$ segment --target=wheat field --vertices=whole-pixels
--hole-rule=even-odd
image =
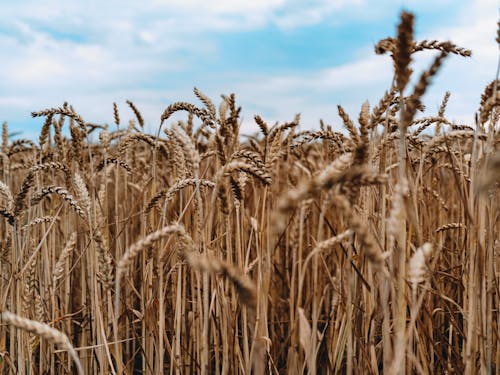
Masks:
[[[0,215],[0,374],[133,374],[137,373],[166,374],[492,374],[500,372],[500,209],[499,205],[500,157],[499,144],[500,92],[498,76],[478,96],[478,108],[473,125],[450,122],[446,109],[450,93],[445,94],[438,112],[428,114],[421,100],[445,59],[469,58],[472,52],[449,42],[413,40],[414,15],[403,11],[394,37],[381,40],[374,48],[394,66],[394,77],[378,104],[363,103],[355,117],[338,105],[339,122],[346,129],[340,132],[321,121],[319,130],[300,131],[300,117],[272,125],[255,115],[259,133],[247,138],[240,136],[240,111],[234,94],[223,96],[217,106],[197,88],[193,91],[200,104],[181,102],[170,104],[161,115],[161,125],[153,135],[145,132],[141,112],[130,100],[120,107],[114,102],[110,125],[90,124],[69,104],[31,113],[43,123],[38,141],[10,138],[7,123],[3,125],[1,152]],[[417,53],[435,55],[429,68],[422,72],[412,72],[412,59]],[[171,116],[181,110],[185,120],[172,121]]]

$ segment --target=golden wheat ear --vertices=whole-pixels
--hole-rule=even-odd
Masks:
[[[83,368],[76,352],[66,335],[60,331],[53,328],[46,324],[36,321],[24,318],[8,311],[3,310],[0,314],[0,321],[10,325],[16,328],[36,335],[46,340],[51,344],[58,345],[67,351],[75,363],[79,375],[84,375]]]

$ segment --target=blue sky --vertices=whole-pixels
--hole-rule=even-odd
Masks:
[[[112,123],[112,102],[117,101],[123,118],[131,118],[132,114],[124,102],[129,98],[142,111],[149,131],[157,129],[162,110],[174,101],[196,101],[191,89],[196,86],[218,103],[221,94],[235,93],[239,104],[243,107],[243,132],[254,132],[253,115],[258,114],[271,122],[291,120],[296,112],[302,114],[302,129],[318,127],[320,118],[339,129],[341,123],[336,114],[336,104],[342,104],[355,117],[362,103],[367,99],[374,105],[390,84],[391,64],[389,56],[376,56],[372,47],[381,38],[394,35],[400,11],[405,8],[416,13],[416,38],[449,40],[473,50],[473,58],[450,57],[425,100],[430,114],[435,112],[445,91],[452,91],[448,114],[453,120],[470,122],[477,107],[482,88],[495,77],[498,52],[495,42],[498,2],[493,0],[461,1],[443,0],[425,1],[315,0],[311,1],[289,0],[188,0],[116,1],[8,1],[2,3],[0,33],[0,120],[7,120],[12,131],[22,131],[25,137],[35,137],[44,119],[30,119],[30,111],[59,106],[66,100],[89,122]],[[429,63],[433,53],[422,53],[415,65],[417,72]]]

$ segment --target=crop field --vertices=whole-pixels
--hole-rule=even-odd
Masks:
[[[153,134],[145,131],[141,111],[131,102],[110,105],[110,125],[89,123],[68,104],[31,113],[41,121],[39,140],[11,138],[7,123],[3,126],[0,163],[0,374],[251,374],[495,374],[500,372],[500,134],[500,90],[498,77],[477,94],[477,111],[474,124],[453,123],[446,107],[451,93],[446,93],[436,114],[421,104],[427,89],[438,76],[443,60],[469,58],[472,52],[447,41],[413,40],[414,15],[403,11],[394,37],[380,40],[374,50],[394,66],[394,77],[378,103],[360,103],[359,112],[349,114],[339,105],[337,126],[322,123],[314,130],[300,130],[300,116],[270,125],[257,115],[253,118],[260,131],[251,137],[240,135],[240,111],[235,94],[225,95],[216,103],[196,88],[193,103],[179,102],[169,105],[161,115],[161,124]],[[413,71],[413,58],[420,53],[434,57],[425,71]]]

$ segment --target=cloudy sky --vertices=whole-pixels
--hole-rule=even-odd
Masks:
[[[445,91],[452,91],[448,115],[458,121],[471,121],[483,87],[495,78],[499,47],[495,43],[498,2],[494,0],[373,1],[369,0],[182,0],[119,1],[4,0],[1,7],[0,42],[0,120],[7,120],[12,131],[23,131],[23,136],[35,137],[43,120],[30,118],[30,111],[59,106],[66,100],[89,122],[112,123],[112,102],[117,101],[123,119],[132,116],[124,101],[131,99],[142,112],[150,131],[158,128],[161,111],[174,101],[196,101],[192,91],[195,86],[219,103],[220,95],[235,92],[239,104],[243,107],[244,132],[253,132],[253,114],[259,114],[270,122],[291,120],[295,113],[302,113],[302,128],[317,128],[320,118],[337,127],[341,124],[336,114],[336,104],[342,104],[354,117],[366,99],[375,104],[390,84],[391,72],[390,57],[374,55],[373,47],[379,39],[394,35],[399,13],[403,8],[416,12],[416,38],[449,40],[474,51],[471,59],[450,56],[425,101],[430,112],[435,112]],[[416,71],[429,64],[434,53],[426,52],[416,62]]]

